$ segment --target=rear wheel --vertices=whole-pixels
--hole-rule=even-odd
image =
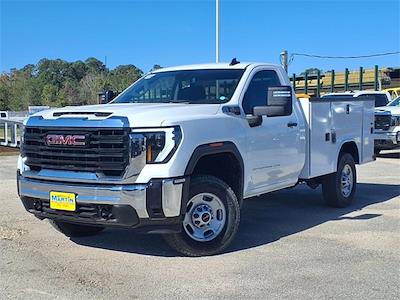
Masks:
[[[240,209],[238,200],[232,189],[224,182],[218,178],[213,176],[196,176],[191,180],[189,192],[189,200],[187,204],[186,211],[182,225],[182,232],[175,234],[169,234],[164,236],[169,245],[177,251],[188,256],[202,256],[213,255],[219,253],[229,246],[236,234],[239,225],[240,217]]]
[[[50,222],[55,229],[60,232],[69,237],[77,237],[90,236],[95,235],[104,230],[104,227],[93,226],[81,225],[64,222],[52,220],[50,220]]]
[[[327,176],[323,181],[322,188],[324,198],[328,205],[335,207],[345,207],[350,206],[353,200],[356,190],[356,171],[354,158],[349,153],[345,153],[340,155],[338,165],[337,172]]]

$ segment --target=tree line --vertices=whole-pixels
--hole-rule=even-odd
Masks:
[[[0,75],[0,110],[27,110],[28,106],[33,105],[47,105],[53,107],[72,105],[97,104],[97,93],[107,90],[121,91],[123,90],[143,75],[143,71],[132,64],[126,65],[120,65],[113,69],[109,69],[98,59],[92,57],[82,61],[69,62],[59,59],[52,60],[48,59],[42,59],[36,64],[29,64],[20,69],[13,69]],[[160,65],[154,65],[153,69],[160,68]]]

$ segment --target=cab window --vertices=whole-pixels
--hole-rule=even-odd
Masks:
[[[362,94],[362,96],[366,97],[375,101],[375,107],[382,107],[387,105],[389,101],[387,96],[385,95],[387,94]]]
[[[254,75],[248,87],[244,97],[242,106],[245,114],[252,114],[254,106],[264,106],[266,105],[268,90],[269,87],[277,86],[281,86],[279,78],[276,72],[271,70],[263,70],[265,71],[260,71]]]

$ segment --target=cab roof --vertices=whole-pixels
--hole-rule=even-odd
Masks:
[[[244,69],[251,65],[254,67],[259,66],[267,66],[276,67],[281,65],[263,63],[245,62],[241,62],[234,65],[230,65],[229,63],[212,63],[202,64],[186,65],[170,67],[163,68],[152,71],[151,73],[155,73],[171,71],[186,70],[217,69]]]
[[[350,96],[357,97],[366,94],[381,94],[388,95],[388,92],[384,91],[378,91],[365,90],[361,91],[350,91],[346,92],[330,93],[325,94],[321,97],[325,97],[330,96],[328,97],[337,96]]]

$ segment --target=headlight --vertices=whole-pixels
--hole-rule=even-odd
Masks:
[[[131,159],[138,157],[146,158],[145,159],[146,164],[158,163],[167,163],[178,147],[182,137],[180,127],[169,127],[167,128],[145,129],[133,129],[130,136],[131,148]]]
[[[400,116],[392,116],[391,119],[391,126],[400,126]]]

